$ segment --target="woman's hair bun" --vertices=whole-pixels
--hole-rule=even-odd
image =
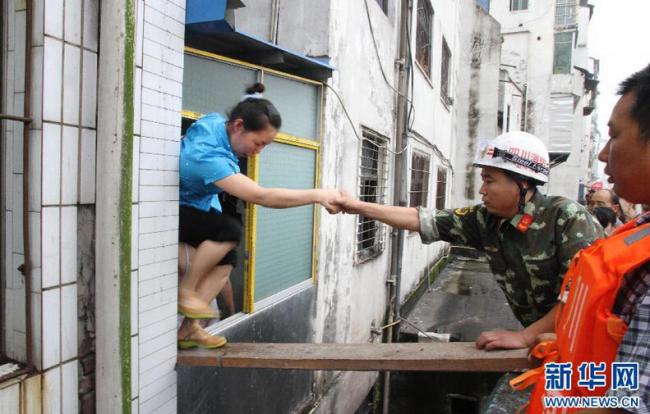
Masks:
[[[265,87],[264,84],[258,82],[250,86],[246,89],[246,94],[262,93],[265,91]]]

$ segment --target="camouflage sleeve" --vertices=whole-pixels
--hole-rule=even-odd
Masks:
[[[420,226],[420,236],[423,243],[428,244],[434,241],[442,240],[454,244],[468,246],[480,249],[481,247],[480,224],[482,217],[478,207],[468,207],[452,210],[443,210],[427,209],[422,207],[418,207]]]
[[[556,223],[558,230],[556,234],[559,240],[556,241],[558,247],[557,256],[560,263],[562,276],[567,272],[571,259],[577,252],[586,247],[598,239],[604,237],[604,233],[601,226],[596,222],[591,214],[581,206],[576,203],[570,203],[563,211]]]

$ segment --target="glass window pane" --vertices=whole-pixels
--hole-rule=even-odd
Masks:
[[[264,83],[266,87],[265,97],[272,101],[279,111],[282,117],[283,122],[281,130],[291,135],[314,140],[319,140],[319,127],[318,118],[320,114],[320,87],[316,85],[304,83],[299,81],[265,73],[264,79]]]
[[[246,87],[256,82],[258,71],[204,57],[195,56],[190,54],[185,54],[183,90],[183,109],[204,114],[212,112],[219,112],[225,114],[237,104],[245,93]]]
[[[554,62],[553,73],[558,74],[567,74],[571,72],[571,61],[573,45],[572,44],[573,36],[572,32],[555,33],[554,58]]]
[[[255,302],[288,288],[312,277],[314,205],[285,209],[273,209],[257,206],[255,274]],[[315,179],[316,151],[295,146],[276,142],[266,148],[259,156],[259,181],[261,186],[269,188],[278,187],[297,189],[314,188]]]

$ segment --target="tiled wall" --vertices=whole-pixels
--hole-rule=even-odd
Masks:
[[[30,126],[29,204],[33,278],[32,306],[34,314],[34,354],[36,367],[42,371],[43,413],[93,412],[92,390],[93,357],[83,323],[88,303],[83,296],[93,287],[88,284],[89,263],[93,262],[92,249],[78,243],[87,243],[94,228],[96,140],[99,10],[99,0],[34,0],[32,95],[33,121]],[[185,0],[137,0],[137,18],[133,187],[132,292],[132,405],[134,413],[172,413],[176,411],[176,347],[178,188],[178,162],[183,66]],[[24,308],[24,281],[16,269],[23,260],[22,222],[22,123],[2,122],[6,134],[4,184],[7,196],[3,213],[6,237],[7,304],[4,310]],[[15,7],[21,0],[7,0],[7,57],[4,84],[7,111],[22,116],[24,97],[25,10]],[[7,319],[5,337],[13,342],[6,347],[19,360],[25,360],[25,312],[14,312]]]
[[[185,0],[137,0],[135,145],[134,150],[133,223],[134,233],[132,263],[133,268],[132,293],[132,338],[133,374],[132,391],[134,412],[163,414],[176,412],[176,373],[174,369],[176,360],[178,184],[178,168],[183,70]]]
[[[35,315],[36,323],[42,324],[37,334],[42,340],[37,343],[37,366],[43,370],[43,408],[46,413],[62,413],[77,412],[79,408],[79,384],[85,373],[79,361],[78,324],[78,211],[84,204],[94,204],[95,197],[97,53],[99,0],[64,0],[46,1],[39,0],[34,3],[35,46],[42,52],[36,53],[32,100],[35,121],[32,125],[32,145],[37,148],[34,152],[33,188],[39,190],[33,194],[29,209],[33,211],[34,231],[31,236],[40,242],[33,251],[34,269],[41,277],[39,292],[34,293],[40,308]]]
[[[22,361],[26,359],[25,279],[17,269],[24,261],[23,230],[23,202],[22,198],[23,178],[23,122],[3,121],[4,135],[2,143],[4,188],[5,196],[2,214],[4,237],[4,267],[2,271],[4,278],[4,300],[0,313],[5,316],[2,336],[7,357]],[[25,27],[26,13],[24,8],[11,0],[6,2],[3,12],[5,20],[2,24],[4,47],[7,51],[2,82],[5,93],[2,112],[22,116],[24,112],[25,44]]]

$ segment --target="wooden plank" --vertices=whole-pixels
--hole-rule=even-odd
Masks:
[[[299,343],[230,343],[219,349],[211,350],[197,349],[180,351],[177,360],[179,365],[239,368],[262,368],[312,370],[379,371],[464,371],[501,372],[518,371],[530,368],[526,349],[488,352],[476,349],[472,341],[451,343],[403,343],[381,344],[337,344],[333,343],[321,344]]]

